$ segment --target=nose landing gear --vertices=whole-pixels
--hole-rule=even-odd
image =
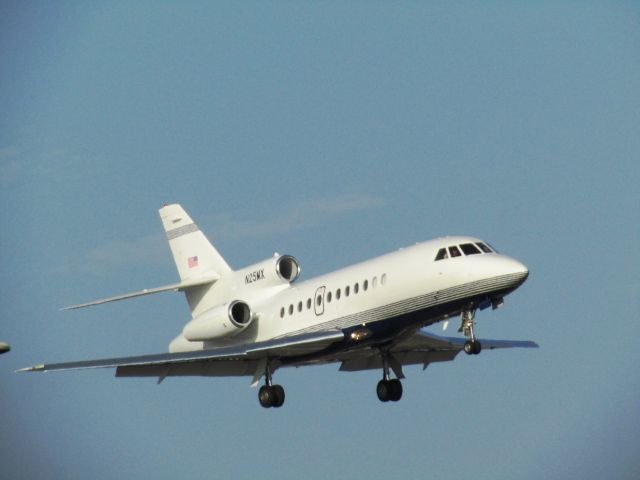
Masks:
[[[466,354],[470,355],[474,354],[476,355],[480,353],[482,348],[480,342],[476,339],[474,331],[475,315],[475,309],[471,306],[467,309],[462,311],[461,316],[461,324],[458,330],[459,332],[463,332],[465,336],[470,338],[465,343],[463,348]]]

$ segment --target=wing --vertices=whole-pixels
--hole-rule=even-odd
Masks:
[[[129,357],[49,364],[42,364],[18,370],[19,372],[52,371],[98,368],[116,368],[116,377],[132,377],[159,376],[161,381],[166,376],[198,375],[203,376],[231,376],[254,375],[254,380],[263,374],[267,358],[275,358],[287,356],[307,355],[324,349],[335,342],[343,340],[344,335],[339,329],[323,332],[293,336],[255,343],[191,352],[170,353]]]
[[[400,340],[389,349],[391,367],[399,378],[403,378],[401,371],[401,365],[407,365],[422,364],[424,370],[432,362],[452,361],[463,349],[466,338],[442,337],[422,331],[418,331],[412,335]],[[369,349],[367,350],[350,352],[342,358],[341,371],[355,371],[373,369],[381,369],[383,364],[379,349]],[[483,350],[492,350],[498,348],[538,348],[537,343],[530,341],[522,341],[479,339]]]

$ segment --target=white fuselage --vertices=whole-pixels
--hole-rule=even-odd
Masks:
[[[181,334],[172,341],[169,348],[170,352],[191,351],[255,341],[267,340],[290,335],[335,329],[349,331],[366,329],[379,338],[405,330],[418,328],[458,314],[462,308],[472,305],[475,309],[483,303],[497,301],[524,282],[528,274],[527,268],[517,260],[494,252],[466,255],[436,260],[437,253],[444,248],[482,241],[471,237],[445,237],[408,247],[311,279],[290,284],[269,284],[271,272],[255,274],[251,267],[229,274],[203,294],[205,300],[197,313],[218,304],[240,299],[251,306],[254,320],[248,328],[237,335],[213,341],[189,341]]]

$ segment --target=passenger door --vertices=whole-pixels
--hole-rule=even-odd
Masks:
[[[316,291],[314,301],[314,309],[317,316],[324,314],[324,300],[325,286],[320,286]]]

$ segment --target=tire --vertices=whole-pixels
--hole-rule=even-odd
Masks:
[[[394,402],[398,401],[402,398],[403,390],[402,382],[398,379],[394,379],[389,381],[390,391],[390,400]]]
[[[274,406],[274,401],[276,400],[276,396],[273,388],[263,384],[259,391],[259,401],[261,406],[265,408],[269,408]]]
[[[273,385],[272,388],[275,397],[272,406],[276,408],[280,408],[284,403],[285,399],[285,393],[284,388],[280,385]]]
[[[376,390],[377,396],[381,402],[388,402],[390,399],[390,392],[391,394],[389,382],[385,380],[380,380],[377,385]]]
[[[474,352],[474,343],[469,340],[466,340],[464,344],[464,350],[467,355],[472,355]]]
[[[479,341],[475,341],[473,345],[473,354],[476,355],[480,353],[482,349],[481,343]]]

